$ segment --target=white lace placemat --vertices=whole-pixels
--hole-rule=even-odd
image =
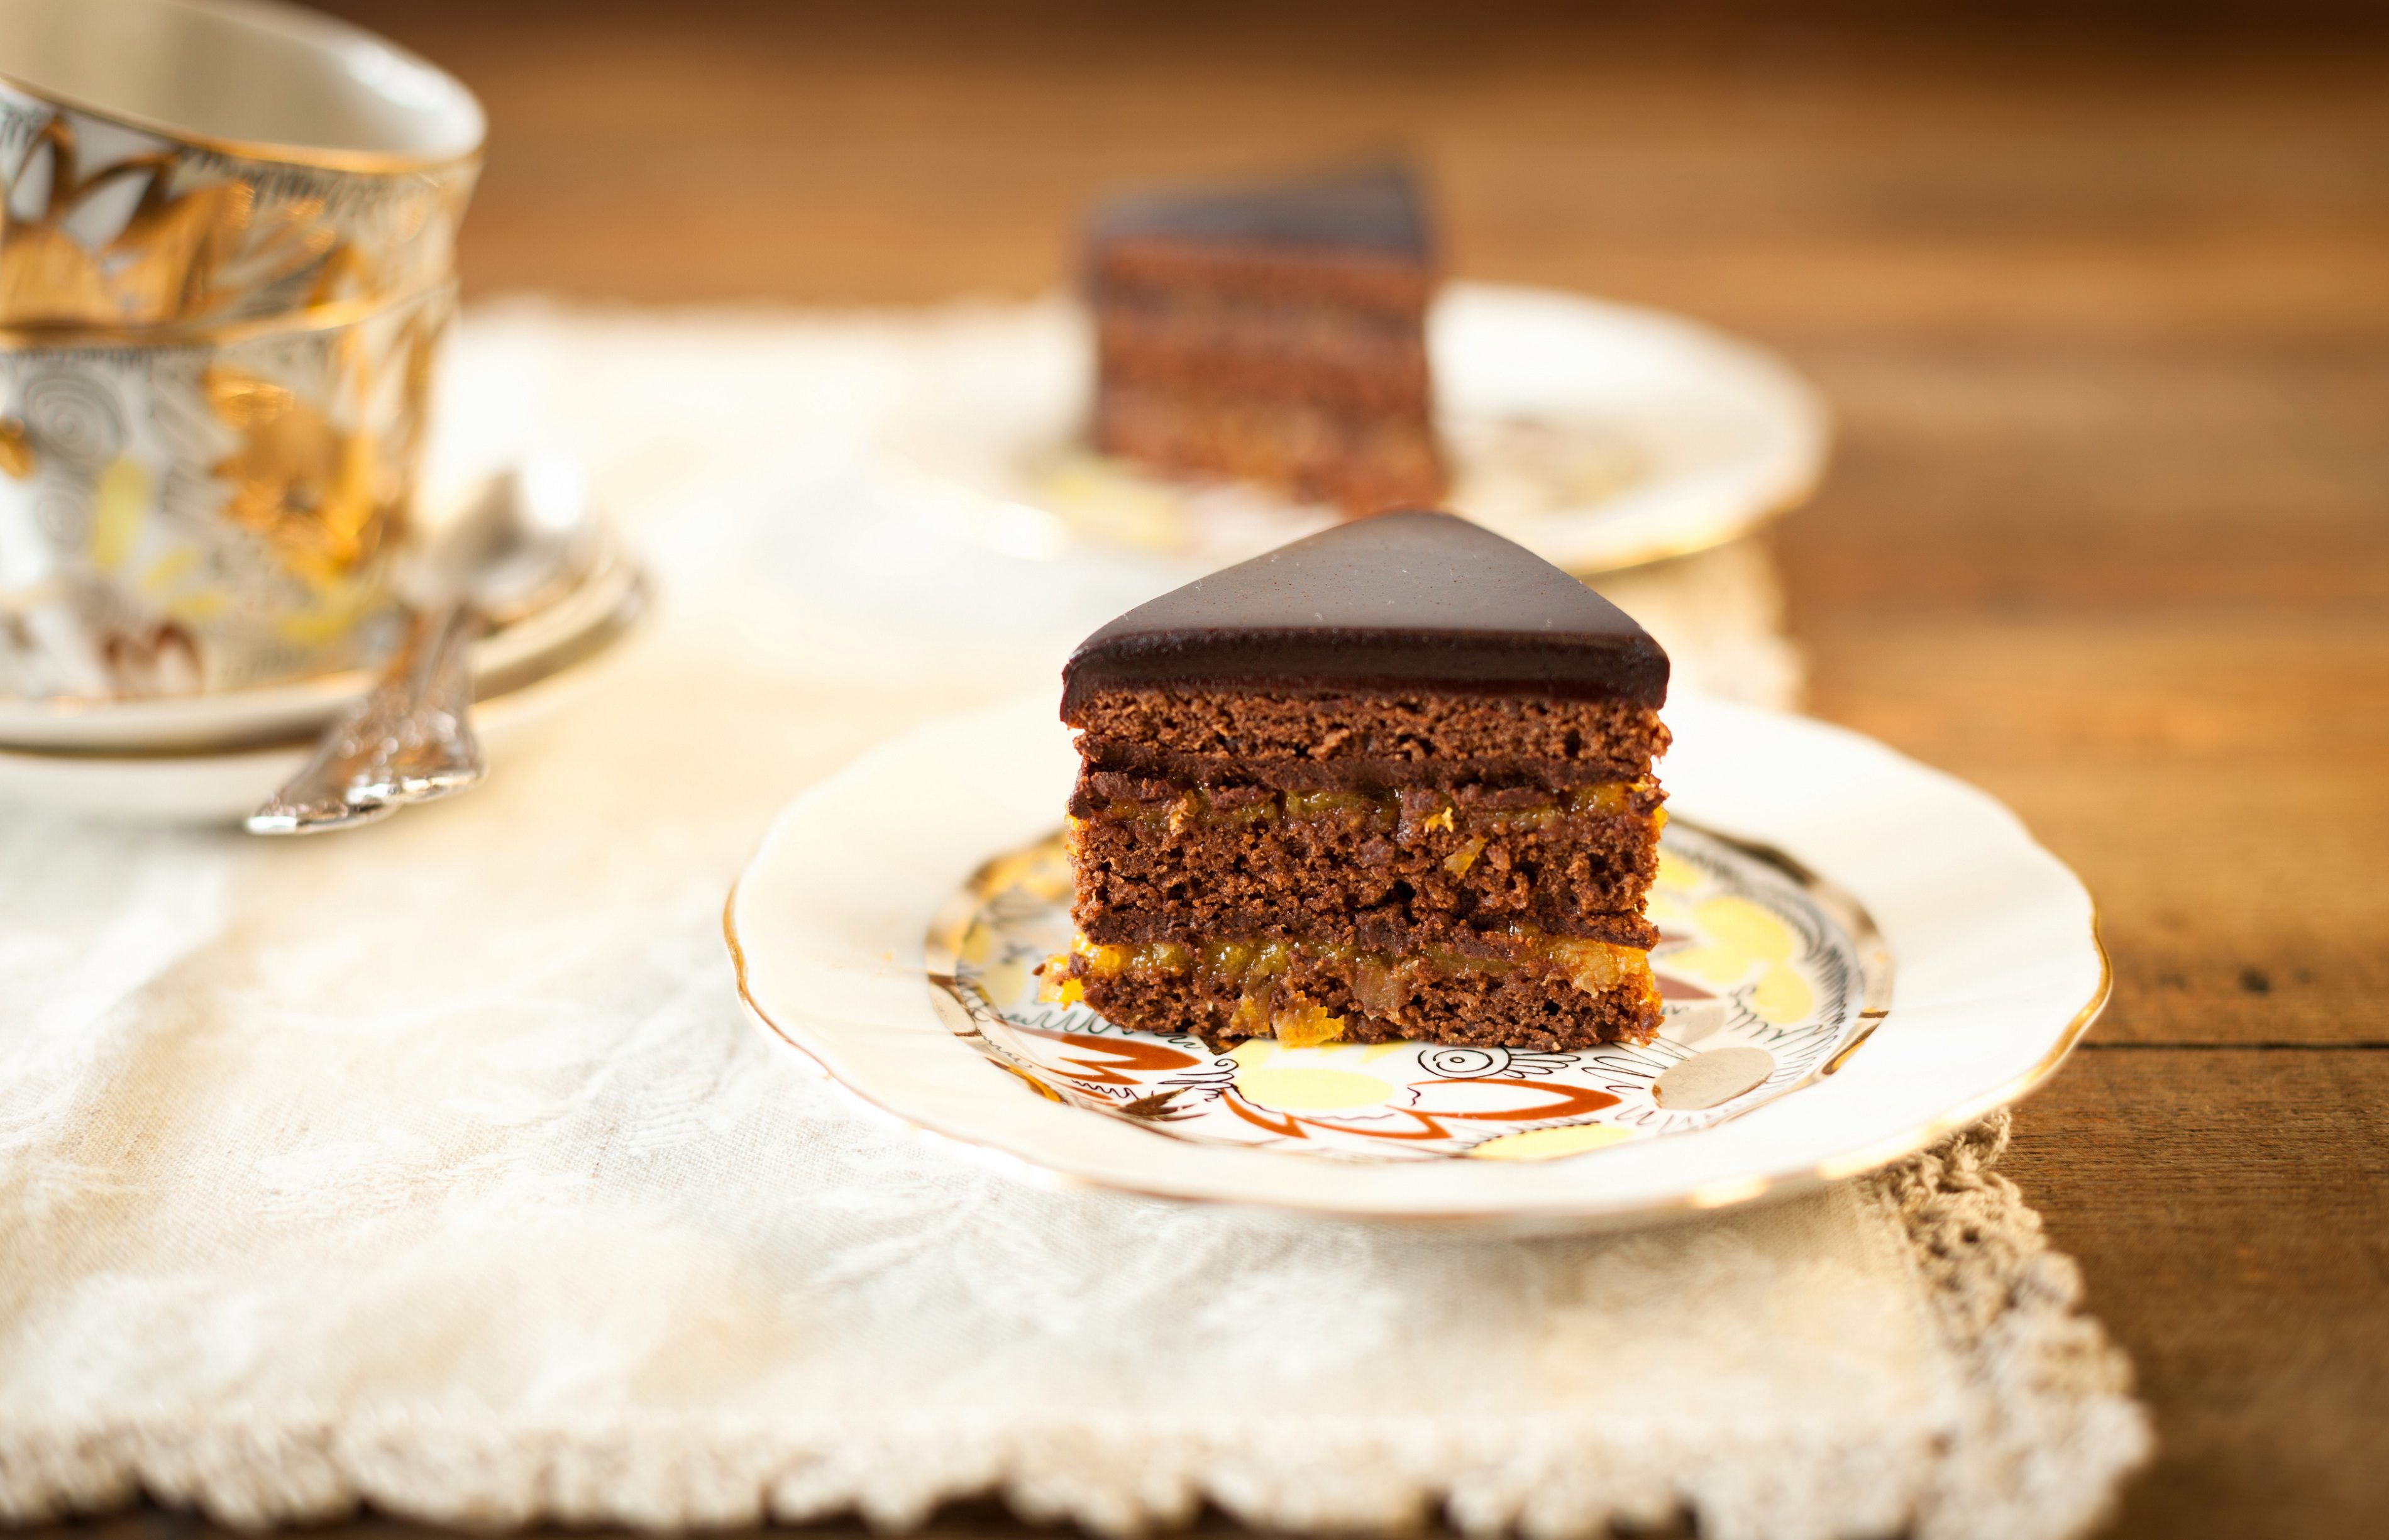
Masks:
[[[1041,1187],[858,1113],[741,1018],[719,936],[723,892],[778,803],[876,739],[931,714],[1046,685],[1072,641],[1159,581],[1149,569],[1016,554],[958,539],[942,511],[888,485],[856,450],[875,413],[936,382],[918,362],[969,317],[607,316],[517,304],[474,317],[445,398],[452,471],[525,445],[579,452],[659,579],[652,630],[501,761],[484,790],[355,834],[293,843],[0,813],[0,1518],[31,1519],[151,1495],[244,1524],[322,1517],[364,1502],[433,1521],[727,1524],[843,1511],[901,1526],[947,1498],[998,1491],[1023,1512],[1121,1532],[1188,1516],[1207,1498],[1249,1522],[1283,1528],[1399,1526],[1438,1512],[1466,1529],[1564,1536],[1690,1510],[1708,1536],[2066,1536],[2089,1526],[2149,1443],[2120,1355],[2076,1309],[2077,1279],[1992,1163],[2001,1125],[1872,1180],[1714,1220],[1609,1238],[1520,1241],[1289,1221]],[[1607,584],[1704,687],[1781,702],[1795,683],[1764,557],[1744,548]]]

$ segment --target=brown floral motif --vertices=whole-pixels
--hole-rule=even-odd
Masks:
[[[1472,1076],[1432,1083],[1496,1086],[1539,1093],[1539,1098],[1514,1107],[1484,1111],[1388,1109],[1390,1114],[1409,1120],[1390,1127],[1318,1120],[1297,1114],[1258,1107],[1232,1088],[1222,1100],[1229,1110],[1250,1124],[1284,1137],[1307,1139],[1306,1125],[1335,1128],[1337,1132],[1374,1139],[1399,1140],[1442,1140],[1455,1137],[1441,1120],[1475,1122],[1527,1122],[1583,1116],[1617,1104],[1621,1098],[1595,1088],[1494,1076]]]
[[[1141,1084],[1133,1074],[1121,1075],[1120,1070],[1151,1074],[1191,1067],[1201,1062],[1196,1056],[1154,1041],[1023,1027],[1023,1034],[1059,1042],[1081,1054],[1093,1054],[1099,1057],[1065,1056],[1062,1061],[1079,1072],[1073,1077],[1093,1085],[1126,1086]]]
[[[185,695],[198,690],[204,676],[201,648],[197,638],[182,624],[169,617],[137,631],[112,630],[102,639],[102,660],[120,698]]]

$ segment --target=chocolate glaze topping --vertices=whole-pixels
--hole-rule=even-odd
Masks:
[[[1578,580],[1497,534],[1448,514],[1406,511],[1348,523],[1193,582],[1120,616],[1084,640],[1064,668],[1063,719],[1076,723],[1082,702],[1107,689],[1136,686],[1245,687],[1313,694],[1404,691],[1581,699],[1618,698],[1654,709],[1664,705],[1668,676],[1667,654],[1636,622]]]
[[[1161,190],[1121,195],[1098,208],[1087,232],[1092,244],[1121,239],[1163,239],[1207,245],[1358,248],[1422,261],[1429,254],[1429,238],[1422,197],[1411,173],[1400,165],[1388,163],[1309,179],[1233,188]]]

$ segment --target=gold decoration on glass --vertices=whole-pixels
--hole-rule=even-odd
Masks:
[[[12,586],[0,595],[0,694],[58,702],[243,689],[353,668],[373,648],[393,603],[388,579],[414,493],[434,351],[454,301],[454,236],[478,173],[482,113],[459,83],[367,34],[316,17],[210,19],[176,0],[155,0],[175,27],[126,31],[71,0],[40,0],[0,82],[0,529],[12,548]],[[287,144],[227,138],[194,130],[156,87],[193,69],[238,69],[244,57],[286,85]],[[77,48],[119,51],[104,103],[56,89],[90,72],[58,65]],[[355,147],[341,147],[344,96],[378,98],[377,126]],[[282,37],[271,55],[252,56],[262,32]]]
[[[39,465],[22,420],[15,418],[0,419],[0,472],[16,480],[23,480],[32,477]]]
[[[390,610],[390,558],[407,532],[437,346],[454,299],[444,285],[337,325],[298,317],[277,327],[239,327],[216,344],[0,347],[0,501],[51,577],[29,600],[55,611],[39,626],[0,631],[0,691],[38,698],[96,699],[239,688],[353,667],[377,633],[367,625]],[[155,627],[180,628],[153,646]]]
[[[443,276],[452,263],[452,234],[479,168],[472,159],[410,174],[378,177],[240,161],[167,140],[87,171],[74,114],[54,109],[31,133],[17,163],[0,170],[0,326],[27,333],[175,326],[304,312],[339,304],[388,299]],[[32,109],[24,103],[0,100],[0,129]]]
[[[206,398],[216,417],[241,436],[241,447],[211,469],[232,490],[224,512],[234,522],[263,538],[286,569],[319,587],[351,572],[378,547],[386,511],[377,505],[373,471],[373,444],[365,434],[339,429],[321,406],[302,400],[287,388],[230,365],[213,365],[202,376]]]

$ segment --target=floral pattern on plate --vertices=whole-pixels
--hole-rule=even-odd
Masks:
[[[1048,1099],[1125,1118],[1171,1136],[1349,1160],[1551,1159],[1716,1124],[1834,1071],[1888,1011],[1890,956],[1856,902],[1774,854],[1675,821],[1668,824],[1647,911],[1663,934],[1651,957],[1667,1009],[1654,1040],[1578,1051],[1534,1051],[1409,1042],[1291,1049],[1259,1038],[1216,1054],[1196,1037],[1131,1032],[1087,1008],[1041,999],[1036,966],[1069,944],[1070,868],[1058,837],[989,862],[949,907],[931,938],[931,969],[951,1025],[987,1058]]]

